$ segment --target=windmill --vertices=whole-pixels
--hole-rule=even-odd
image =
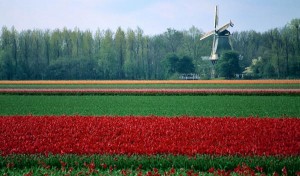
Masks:
[[[210,59],[213,65],[216,63],[222,51],[227,50],[231,50],[232,48],[229,41],[230,32],[227,30],[229,27],[233,27],[234,25],[231,21],[221,27],[218,27],[219,16],[218,13],[218,6],[216,6],[215,9],[214,30],[210,32],[207,33],[200,38],[200,40],[202,40],[212,35],[214,35],[212,49]]]

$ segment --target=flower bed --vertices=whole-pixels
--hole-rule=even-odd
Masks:
[[[0,173],[5,170],[4,175],[78,175],[118,175],[122,176],[127,175],[136,175],[141,176],[146,175],[153,176],[188,175],[186,176],[213,175],[285,175],[299,175],[299,160],[294,157],[283,158],[275,157],[241,157],[223,156],[219,157],[203,155],[194,157],[167,155],[144,156],[136,155],[132,156],[118,155],[113,156],[93,155],[89,156],[73,155],[50,155],[46,157],[41,155],[11,155],[4,158],[0,156]],[[276,164],[274,168],[274,163]]]
[[[0,81],[0,84],[300,84],[300,80],[21,80],[19,81]]]
[[[208,117],[177,117],[169,118],[153,116],[145,117],[134,116],[118,117],[109,117],[103,116],[99,117],[77,116],[2,116],[0,119],[0,151],[2,155],[15,154],[85,154],[125,154],[129,155],[136,154],[150,155],[163,154],[186,155],[208,154],[215,155],[232,155],[251,156],[255,155],[266,156],[270,155],[291,156],[298,156],[300,152],[299,140],[300,134],[300,120],[296,118],[281,118],[277,119],[269,118],[234,118],[228,117],[224,118]]]
[[[65,95],[78,95],[95,94],[100,95],[98,94],[109,95],[300,95],[300,89],[0,89],[0,94],[33,94],[38,95],[36,94]]]

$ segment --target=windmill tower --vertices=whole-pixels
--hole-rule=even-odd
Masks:
[[[216,6],[215,9],[214,28],[216,28],[212,31],[207,33],[200,38],[200,40],[202,40],[212,35],[214,35],[212,49],[210,59],[213,65],[216,63],[219,58],[219,57],[224,50],[232,50],[231,43],[230,45],[229,39],[230,33],[227,29],[230,27],[233,27],[234,25],[231,21],[221,27],[218,27],[219,16],[218,11],[218,6]]]

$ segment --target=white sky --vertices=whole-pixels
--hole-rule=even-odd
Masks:
[[[5,26],[10,27],[14,26],[17,30],[36,29],[53,29],[66,27],[71,30],[77,27],[81,30],[87,30],[96,31],[98,28],[102,30],[109,29],[114,31],[120,26],[124,30],[140,27],[146,35],[160,34],[164,32],[169,28],[173,28],[177,30],[187,30],[194,25],[205,33],[213,29],[214,11],[214,6],[219,4],[219,25],[226,23],[231,19],[235,25],[230,31],[254,30],[259,32],[263,32],[276,27],[282,27],[294,18],[300,18],[300,0],[0,0],[0,27]]]

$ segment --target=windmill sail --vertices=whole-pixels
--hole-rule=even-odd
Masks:
[[[230,22],[217,29],[216,32],[219,33],[225,31],[228,27],[229,29],[229,26],[233,27],[233,24],[230,20]]]
[[[227,29],[230,27],[233,27],[233,23],[231,21],[228,23],[218,28],[219,18],[218,6],[215,7],[215,12],[214,25],[215,29],[214,30],[203,35],[200,39],[201,40],[202,40],[214,34],[213,43],[210,59],[211,60],[213,64],[217,61],[219,56],[224,50],[228,50],[232,49],[232,48],[229,41],[229,37],[230,33]]]
[[[200,39],[201,40],[202,40],[214,34],[215,34],[215,30],[212,31],[207,33],[203,35]]]
[[[218,20],[219,22],[218,15],[218,6],[216,6],[215,9],[215,15],[214,24],[215,30],[218,26]]]

